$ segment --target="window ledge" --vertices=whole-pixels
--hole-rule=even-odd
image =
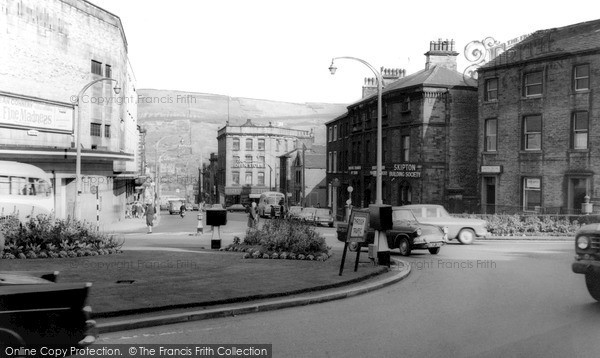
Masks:
[[[482,154],[487,155],[497,155],[498,153],[498,151],[483,151]]]
[[[534,95],[530,96],[522,96],[521,99],[522,100],[536,99],[540,99],[544,97],[544,95]]]
[[[543,150],[539,149],[541,150],[520,150],[519,154],[543,154]]]
[[[588,153],[590,152],[589,148],[585,148],[587,149],[569,149],[568,152],[569,154],[574,153]]]

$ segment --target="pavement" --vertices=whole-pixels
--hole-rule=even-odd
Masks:
[[[278,294],[276,298],[265,299],[235,298],[238,303],[222,304],[208,302],[201,308],[163,310],[159,312],[144,313],[127,316],[121,316],[96,319],[99,333],[106,333],[183,322],[267,311],[297,306],[302,306],[341,299],[373,291],[403,280],[410,274],[411,266],[406,262],[393,257],[393,263],[389,270],[377,275],[370,274],[360,278],[351,280],[342,285],[336,285],[335,289],[330,286],[314,287],[305,293],[297,294],[283,291]],[[191,244],[195,248],[209,248],[214,235],[210,228],[204,228],[204,232],[200,234],[189,232],[163,233],[145,236],[145,219],[125,219],[120,222],[110,226],[110,232],[117,233],[128,239],[122,250],[188,251]],[[493,236],[484,240],[547,240],[558,241],[573,240],[568,236],[518,236]],[[223,227],[220,233],[222,248],[233,242],[234,235],[243,237],[243,233]],[[350,270],[351,260],[346,259],[346,270]]]

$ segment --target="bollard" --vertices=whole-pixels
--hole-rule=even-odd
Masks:
[[[201,210],[198,214],[197,235],[199,233],[203,233],[203,214]]]

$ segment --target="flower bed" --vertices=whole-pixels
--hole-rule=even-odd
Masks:
[[[70,219],[62,220],[44,215],[39,215],[22,224],[16,217],[5,218],[0,225],[0,236],[4,236],[4,249],[0,251],[0,258],[7,259],[61,258],[69,257],[92,256],[119,253],[123,242],[113,235],[108,235],[98,231],[90,224]]]
[[[325,238],[309,225],[301,222],[285,220],[271,220],[265,222],[260,229],[253,228],[249,228],[242,243],[239,238],[235,238],[233,243],[223,250],[230,251],[245,252],[244,258],[287,259],[325,261],[332,255],[332,251],[325,245]]]
[[[600,222],[600,216],[596,215],[537,215],[525,214],[503,215],[501,214],[487,215],[469,214],[471,215],[457,215],[463,217],[485,219],[488,223],[488,231],[495,236],[533,236],[538,235],[561,236],[573,236],[582,225]]]

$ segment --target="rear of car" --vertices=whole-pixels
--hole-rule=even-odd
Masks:
[[[316,208],[303,208],[302,212],[300,213],[299,217],[301,221],[306,222],[313,223],[314,221],[316,210]]]
[[[334,222],[332,214],[330,209],[320,209],[318,208],[315,213],[314,217],[314,221],[315,225],[322,225],[326,226],[333,227]]]
[[[37,345],[71,347],[81,348],[94,343],[97,335],[96,322],[90,318],[91,308],[87,303],[91,283],[57,283],[38,277],[0,272],[0,277],[4,277],[0,286],[0,346],[24,347]]]
[[[302,207],[300,206],[291,206],[288,211],[287,216],[288,219],[297,220],[301,219],[300,218],[300,215],[302,211]]]
[[[575,261],[572,265],[573,272],[579,274],[584,274],[587,288],[590,294],[595,300],[600,301],[600,224],[591,224],[582,226],[575,236],[575,253],[576,251]]]

